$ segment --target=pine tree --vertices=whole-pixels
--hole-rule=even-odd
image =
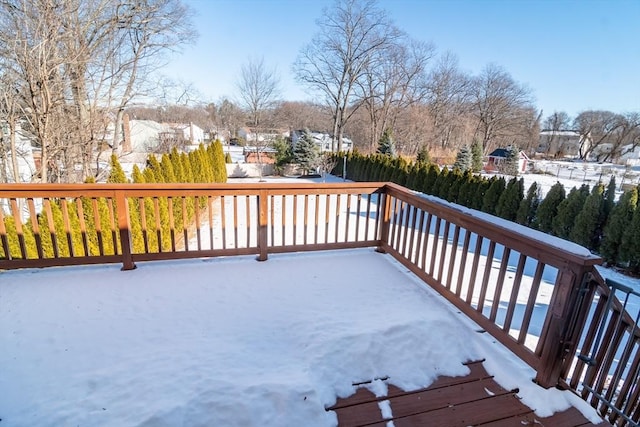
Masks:
[[[599,223],[604,207],[604,185],[600,183],[594,186],[590,194],[586,199],[582,209],[575,219],[575,224],[569,237],[572,241],[593,251],[597,249],[599,243],[601,230],[599,230]]]
[[[611,211],[609,218],[603,232],[603,239],[600,251],[605,260],[611,263],[618,264],[623,261],[620,255],[620,247],[625,233],[629,230],[637,204],[638,198],[638,192],[637,188],[633,188],[622,195]]]
[[[627,263],[631,272],[636,274],[640,273],[640,205],[638,205],[635,210],[633,217],[627,230],[623,235],[622,244],[620,250],[620,257],[622,261]]]
[[[500,196],[496,209],[496,214],[502,218],[512,221],[515,221],[517,215],[519,206],[523,199],[524,195],[524,180],[522,179],[513,178],[508,183],[504,192]]]
[[[519,150],[515,147],[511,146],[506,149],[507,156],[504,162],[503,173],[508,175],[517,176],[519,173]]]
[[[457,154],[455,164],[454,162],[453,168],[459,170],[463,172],[472,168],[472,153],[470,149],[467,145],[463,145],[460,149]]]
[[[307,174],[316,167],[319,155],[317,146],[313,140],[308,130],[305,130],[301,138],[297,142],[293,150],[294,159],[300,166],[303,170],[305,174]]]
[[[230,164],[233,163],[231,155],[229,152],[226,152],[225,155],[225,162],[226,164]]]
[[[421,163],[431,163],[431,159],[430,154],[426,146],[424,144],[419,150],[417,154],[416,161],[416,162]]]
[[[558,182],[553,185],[545,197],[541,202],[537,210],[534,222],[534,227],[542,231],[547,232],[551,232],[553,218],[556,216],[559,204],[566,198],[564,186]]]
[[[495,216],[496,210],[500,197],[504,191],[506,186],[506,180],[502,177],[494,179],[484,196],[482,206],[482,211],[486,212]]]
[[[616,183],[615,176],[612,175],[605,191],[604,196],[605,201],[604,202],[603,210],[604,220],[608,217],[612,210],[615,205],[616,191]]]
[[[471,168],[472,172],[478,172],[482,171],[483,165],[483,150],[482,145],[479,140],[474,140],[474,141],[471,147],[471,156],[472,154]]]
[[[378,142],[377,153],[390,156],[395,156],[395,145],[393,141],[391,128],[384,129],[384,131]]]
[[[578,189],[574,187],[571,189],[567,197],[558,205],[557,214],[552,220],[551,226],[551,230],[553,234],[564,239],[568,239],[574,226],[576,217],[580,213],[589,194],[589,189],[587,185],[583,185]]]
[[[531,226],[534,220],[537,209],[540,202],[540,192],[537,183],[533,182],[529,189],[528,189],[526,198],[521,201],[516,217],[516,222],[523,225],[527,226]]]

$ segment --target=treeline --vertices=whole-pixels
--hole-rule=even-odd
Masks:
[[[36,218],[28,218],[17,225],[14,216],[4,216],[4,224],[8,240],[9,251],[12,258],[48,258],[73,256],[84,256],[113,255],[120,246],[119,235],[115,221],[117,210],[112,201],[102,197],[96,198],[82,197],[78,199],[46,199]],[[142,170],[135,165],[132,174],[132,179],[128,180],[116,156],[111,156],[111,169],[107,183],[221,183],[227,180],[226,169],[222,144],[217,141],[206,147],[201,144],[199,148],[189,153],[180,153],[175,149],[169,154],[163,154],[159,160],[153,155],[149,155],[146,167]],[[133,253],[155,252],[170,250],[175,243],[175,237],[184,231],[183,224],[192,224],[197,202],[204,208],[206,200],[190,197],[184,198],[128,198]],[[169,220],[170,202],[174,218],[173,230]],[[0,244],[0,258],[7,258],[4,248]],[[66,232],[65,224],[68,220],[70,233]],[[94,183],[93,178],[88,178],[85,183]],[[161,229],[156,230],[157,223]]]
[[[638,202],[639,188],[635,187],[625,192],[616,203],[615,196],[616,181],[613,177],[607,186],[599,182],[591,188],[586,185],[566,191],[562,184],[556,183],[542,199],[539,185],[534,182],[525,192],[524,179],[514,178],[510,180],[497,176],[486,178],[467,171],[440,169],[437,165],[424,161],[409,162],[403,158],[380,154],[364,155],[356,152],[347,154],[346,176],[353,181],[390,181],[414,190],[474,209],[482,211],[579,244],[602,256],[607,263],[617,266],[635,274],[640,273],[640,206]],[[333,173],[342,176],[343,162],[341,156]]]

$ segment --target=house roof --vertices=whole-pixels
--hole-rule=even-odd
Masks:
[[[508,150],[503,148],[498,148],[489,154],[488,157],[505,158],[509,157],[508,156]],[[529,159],[527,155],[522,151],[520,151],[520,158],[523,159]]]

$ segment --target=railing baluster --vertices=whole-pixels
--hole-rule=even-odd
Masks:
[[[516,275],[513,282],[512,287],[512,291],[509,300],[509,302],[504,322],[503,329],[505,332],[509,333],[515,310],[517,303],[519,293],[525,265],[527,257],[522,254],[520,254],[517,267],[516,268]]]
[[[445,287],[450,290],[451,290],[453,278],[455,261],[457,256],[458,248],[458,243],[460,232],[460,227],[457,225],[455,225],[453,238],[451,248],[451,253],[449,261],[449,267],[447,277],[447,282]]]
[[[436,218],[435,228],[434,226],[433,242],[431,255],[429,275],[434,277],[436,263],[437,251],[439,240],[441,223],[442,219],[438,216]]]
[[[425,228],[422,232],[424,236],[424,241],[423,245],[422,254],[421,269],[427,273],[427,254],[431,235],[430,231],[432,219],[432,214],[428,212],[427,217],[427,222]]]
[[[349,236],[349,228],[351,220],[351,194],[347,194],[346,197],[346,206],[345,235],[344,242],[348,242],[351,240]]]
[[[329,239],[329,235],[330,213],[330,208],[331,200],[332,198],[330,194],[326,194],[324,198],[325,202],[325,215],[324,228],[325,226],[324,233],[324,243],[328,243]]]
[[[471,236],[471,231],[464,229],[465,236],[462,249],[462,254],[458,274],[458,278],[457,285],[455,291],[456,296],[460,297],[466,269],[467,256],[468,256],[470,240]]]
[[[13,255],[10,250],[7,232],[5,225],[5,216],[2,208],[0,206],[0,241],[6,259],[10,260],[13,259]]]
[[[481,250],[483,241],[483,237],[477,234],[476,235],[476,243],[474,253],[474,258],[472,264],[472,268],[467,289],[466,299],[466,303],[471,306],[473,298],[479,265],[479,261],[481,256]],[[487,262],[491,262],[488,259]]]
[[[187,220],[188,213],[187,202],[187,197],[181,197],[181,210],[183,234],[184,246],[185,251],[189,251],[188,221]]]
[[[484,305],[486,298],[486,292],[487,294],[490,279],[491,271],[493,267],[493,262],[496,244],[496,242],[492,240],[489,244],[489,249],[486,258],[485,268],[480,291],[477,305],[476,309],[479,313],[483,313]]]
[[[361,240],[359,236],[360,224],[361,204],[362,198],[362,194],[358,193],[356,197],[356,205],[355,226],[355,241],[357,242]],[[366,241],[366,235],[365,237],[364,241],[365,239]]]
[[[244,195],[245,201],[245,208],[244,213],[245,211],[246,225],[246,246],[247,248],[251,247],[250,239],[252,226],[251,221],[250,196],[246,195],[245,197]],[[266,214],[266,209],[265,211],[265,216]]]
[[[504,286],[504,282],[508,266],[508,262],[511,251],[511,249],[507,247],[503,247],[503,254],[498,276],[495,287],[491,309],[489,318],[492,322],[496,322],[497,314],[501,299],[502,291]]]
[[[59,248],[57,240],[57,236],[54,223],[50,200],[47,198],[43,198],[43,205],[45,210],[49,234],[51,241],[53,253],[53,258],[60,258],[60,253]]]
[[[540,286],[545,265],[539,261],[537,263],[535,272],[532,280],[528,298],[525,308],[518,338],[518,344],[524,344],[528,333],[530,324],[537,298],[537,294]]]
[[[421,251],[423,240],[424,233],[423,230],[425,217],[425,213],[423,209],[419,209],[419,219],[417,223],[417,227],[414,231],[417,233],[418,237],[416,244],[415,251],[415,255],[412,261],[415,264],[420,267],[419,263],[419,259]]]
[[[444,219],[444,234],[442,240],[440,255],[440,261],[438,271],[437,281],[444,285],[443,280],[442,282],[444,268],[448,245],[448,241],[450,229],[450,223]]]
[[[34,237],[36,244],[36,248],[39,260],[44,258],[42,240],[41,231],[38,222],[38,215],[37,215],[33,198],[27,198],[27,204],[31,221],[32,229]]]
[[[341,196],[339,193],[336,197],[336,206],[335,227],[335,238],[334,242],[337,243],[339,242],[339,237],[340,217],[341,217],[340,212],[340,206]]]
[[[314,238],[313,243],[318,245],[319,218],[319,203],[320,195],[315,193],[314,198],[314,205],[315,209],[314,222]]]
[[[84,256],[91,256],[88,244],[88,239],[83,206],[81,198],[76,198],[76,207],[78,214],[79,223],[84,252]]]

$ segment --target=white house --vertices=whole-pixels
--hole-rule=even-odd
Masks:
[[[589,149],[591,144],[590,138],[585,136],[574,130],[542,130],[539,135],[539,143],[536,149],[536,154],[555,158],[559,157],[570,158],[574,158],[579,157]]]
[[[634,146],[630,144],[622,147],[621,152],[622,153],[619,158],[619,163],[624,164],[630,166],[640,166],[640,146]]]

